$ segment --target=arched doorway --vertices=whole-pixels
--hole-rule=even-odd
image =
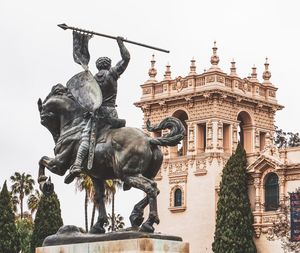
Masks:
[[[176,157],[177,156],[183,156],[187,154],[187,127],[186,120],[188,120],[188,116],[186,112],[182,110],[178,110],[174,112],[172,116],[178,118],[183,124],[185,128],[186,132],[186,133],[183,140],[182,140],[180,144],[177,145],[177,149],[172,151],[171,153],[175,154],[176,151]]]
[[[238,134],[238,139],[241,144],[244,148],[247,154],[253,152],[253,133],[252,120],[250,114],[244,111],[242,111],[238,114],[237,119],[239,121]]]

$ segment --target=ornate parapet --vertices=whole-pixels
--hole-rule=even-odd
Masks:
[[[212,90],[220,89],[225,94],[234,94],[240,96],[245,100],[251,101],[258,99],[262,101],[262,106],[266,106],[266,103],[279,106],[278,110],[282,108],[282,106],[277,105],[276,96],[277,88],[273,86],[261,85],[260,83],[251,81],[246,78],[243,79],[236,76],[232,76],[222,72],[213,70],[214,71],[205,72],[198,75],[189,75],[185,77],[179,76],[173,79],[163,80],[159,82],[153,79],[141,85],[142,93],[141,101],[161,99],[168,99],[179,95],[192,94],[198,94]]]

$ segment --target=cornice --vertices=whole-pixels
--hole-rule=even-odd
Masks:
[[[145,99],[141,101],[133,103],[135,106],[140,107],[147,105],[152,105],[164,103],[166,104],[172,102],[180,103],[181,102],[186,102],[190,100],[196,101],[200,99],[208,100],[219,99],[230,102],[247,103],[251,103],[254,107],[258,106],[260,108],[265,107],[270,108],[275,111],[280,110],[284,108],[284,106],[278,104],[273,102],[269,102],[261,99],[255,99],[220,88],[211,87],[201,91],[192,92],[188,92],[174,96],[164,97],[153,99]]]

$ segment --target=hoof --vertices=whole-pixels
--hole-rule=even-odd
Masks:
[[[92,234],[101,234],[105,233],[105,229],[102,227],[100,227],[96,226],[98,227],[93,226],[90,230],[89,233]]]
[[[139,227],[142,223],[144,219],[145,218],[141,215],[133,214],[129,217],[132,227]]]
[[[40,183],[45,181],[49,178],[47,176],[43,175],[42,175],[38,177],[38,183]]]
[[[153,233],[155,229],[154,228],[153,226],[147,223],[145,223],[141,226],[140,231],[141,232]]]
[[[72,166],[68,175],[65,177],[64,182],[67,184],[69,184],[77,177],[82,173],[82,170],[78,167]]]

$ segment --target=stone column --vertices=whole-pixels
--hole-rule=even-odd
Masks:
[[[207,122],[206,129],[207,127],[206,133],[207,131],[207,144],[206,149],[209,150],[213,149],[213,125],[211,121],[210,120]]]
[[[192,155],[195,151],[195,147],[196,139],[195,140],[196,125],[193,123],[189,123],[188,126],[188,154]]]
[[[261,147],[260,146],[260,132],[256,127],[255,132],[255,150],[256,152],[260,152]]]
[[[280,173],[279,176],[279,205],[282,206],[285,204],[285,175],[282,173]]]
[[[261,211],[261,201],[260,190],[261,190],[260,188],[261,184],[260,175],[255,175],[254,181],[255,193],[255,211]]]
[[[222,150],[223,150],[223,122],[219,120],[217,126],[217,149]]]
[[[232,126],[232,138],[233,136],[232,141],[232,150],[234,153],[237,147],[238,141],[238,132],[237,123],[234,123]]]
[[[261,211],[262,206],[261,205],[261,183],[260,174],[255,174],[254,177],[255,196],[255,210],[253,211],[254,221],[254,225],[253,223],[256,238],[259,238],[261,233],[261,224],[262,222]]]

